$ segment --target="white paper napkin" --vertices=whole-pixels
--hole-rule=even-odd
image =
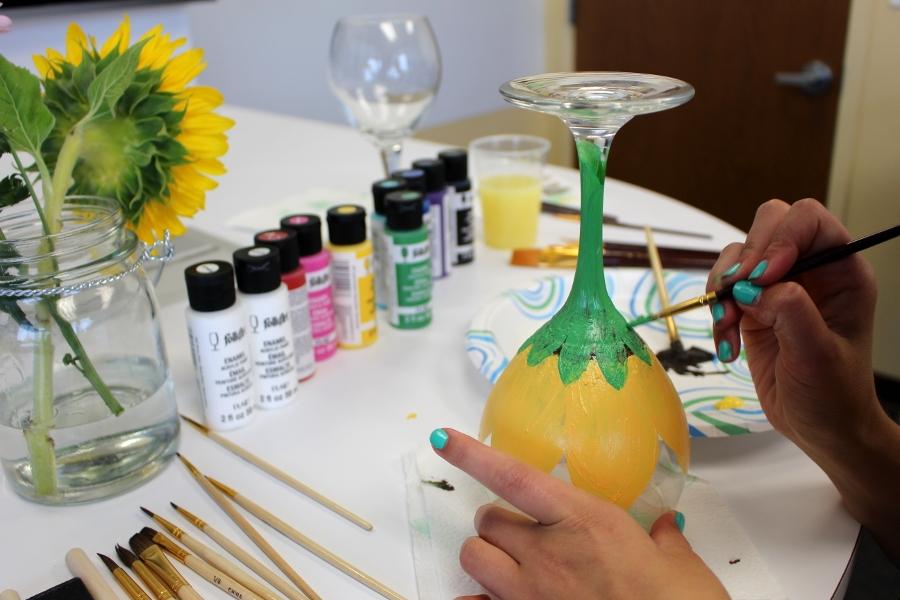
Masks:
[[[443,600],[461,595],[483,593],[483,588],[462,571],[458,560],[459,547],[467,537],[474,535],[473,515],[478,507],[493,500],[493,495],[477,482],[436,456],[430,448],[426,447],[404,457],[404,469],[406,476],[408,512],[419,598],[423,600]],[[769,571],[753,545],[711,484],[693,477],[686,487],[678,507],[686,516],[685,534],[696,552],[717,575],[734,600],[780,600],[788,598]],[[454,491],[446,491],[421,482],[446,480],[455,487]]]

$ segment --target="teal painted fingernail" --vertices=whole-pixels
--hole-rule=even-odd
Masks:
[[[721,361],[725,362],[731,359],[732,353],[732,347],[729,341],[725,340],[721,340],[718,346],[718,356]]]
[[[756,266],[749,275],[748,279],[756,279],[762,276],[765,272],[768,266],[767,260],[761,260]]]
[[[433,448],[440,450],[444,449],[447,444],[449,440],[449,436],[447,432],[443,429],[435,429],[430,435],[429,441]]]
[[[681,533],[684,531],[685,523],[685,517],[683,513],[679,511],[675,511],[674,519],[675,523]]]
[[[712,316],[714,323],[717,323],[723,319],[725,315],[725,306],[719,303],[714,303],[711,307]]]
[[[741,262],[736,262],[725,271],[722,274],[723,277],[731,277],[737,273],[741,266]]]
[[[745,280],[741,280],[734,284],[732,293],[734,298],[740,303],[746,305],[752,305],[757,303],[762,292],[762,288]]]

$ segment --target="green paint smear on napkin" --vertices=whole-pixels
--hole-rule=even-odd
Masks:
[[[521,346],[519,353],[529,348],[527,363],[534,368],[553,354],[558,354],[559,375],[563,383],[568,385],[578,380],[586,370],[590,360],[595,360],[608,383],[616,389],[622,389],[627,379],[627,358],[633,354],[649,365],[651,361],[651,352],[614,306],[606,288],[603,266],[602,251],[603,197],[607,152],[589,140],[577,139],[576,144],[579,161],[582,193],[580,234],[578,260],[572,288],[564,305],[554,317],[540,328]]]

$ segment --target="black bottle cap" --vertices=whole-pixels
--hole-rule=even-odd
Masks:
[[[242,292],[248,294],[266,293],[276,289],[281,285],[281,272],[278,248],[267,246],[254,246],[238,249],[233,254],[233,258],[238,289]]]
[[[386,196],[385,201],[387,228],[392,230],[403,231],[415,230],[423,226],[423,196],[419,191],[406,190],[391,193]]]
[[[375,213],[381,215],[385,214],[384,200],[387,194],[405,189],[406,185],[406,181],[398,177],[379,180],[372,184],[372,190],[374,209]]]
[[[404,180],[406,183],[406,188],[412,190],[417,191],[422,193],[426,193],[426,188],[425,173],[421,169],[415,168],[413,169],[400,170],[391,173],[391,178],[398,178]]]
[[[281,219],[280,224],[281,229],[294,231],[297,236],[297,240],[299,255],[303,257],[314,255],[322,251],[321,220],[317,215],[311,214],[293,214],[285,217]]]
[[[445,167],[445,173],[446,181],[452,183],[463,181],[468,179],[467,166],[467,152],[465,149],[457,148],[443,151],[438,154],[438,158],[442,161]]]
[[[234,305],[236,298],[234,275],[234,271],[230,263],[222,261],[207,261],[188,266],[184,273],[190,307],[198,312],[213,312],[226,309]]]
[[[287,273],[297,269],[299,265],[299,251],[296,232],[288,229],[280,229],[276,230],[269,230],[257,233],[254,237],[254,244],[258,246],[267,246],[277,248],[278,250],[281,273]]]
[[[366,240],[366,210],[360,206],[347,204],[330,208],[327,212],[327,221],[329,233],[329,238],[332,244],[340,246],[357,244]]]
[[[426,188],[426,192],[429,193],[443,190],[446,186],[445,167],[443,161],[436,159],[426,158],[417,160],[412,163],[413,168],[422,170],[425,174]]]

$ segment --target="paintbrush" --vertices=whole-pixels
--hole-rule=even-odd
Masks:
[[[185,550],[163,534],[149,527],[144,527],[139,534],[157,545],[182,564],[186,566],[204,579],[238,600],[262,600],[264,599],[225,573]],[[278,599],[276,595],[270,593],[266,595],[266,600]]]
[[[308,600],[306,595],[301,593],[296,587],[263,564],[222,533],[186,509],[170,501],[171,506],[187,520],[214,541],[283,594],[292,600]],[[158,523],[160,518],[156,514],[154,518]],[[187,534],[182,534],[186,538]]]
[[[208,476],[208,481],[226,496],[230,498],[249,512],[321,559],[385,597],[394,600],[405,600],[402,596],[335,554],[303,534],[282,520],[228,486]]]
[[[519,248],[512,251],[511,264],[515,266],[568,268],[575,268],[579,251],[577,244],[556,244],[541,248]],[[707,270],[714,265],[719,256],[719,252],[669,247],[660,247],[658,250],[663,263],[668,268],[695,269]],[[603,243],[603,262],[605,267],[645,267],[651,264],[647,247],[636,244],[607,243]]]
[[[72,548],[65,554],[65,561],[69,570],[73,575],[81,580],[92,598],[96,600],[119,600],[119,598],[106,582],[101,573],[93,565],[84,551],[80,548]]]
[[[781,280],[788,280],[802,273],[837,261],[856,253],[894,238],[900,235],[900,225],[896,225],[887,229],[863,237],[840,246],[830,248],[806,257],[796,262],[792,268],[785,275]],[[635,327],[659,319],[732,298],[734,283],[720,290],[709,292],[703,295],[674,305],[665,310],[653,314],[640,317],[631,321],[628,326]]]
[[[101,553],[97,553],[98,556],[110,571],[114,578],[122,589],[131,600],[151,600],[150,598],[130,576],[116,563],[112,559]]]
[[[163,581],[159,579],[149,567],[134,554],[125,548],[117,544],[116,551],[119,557],[129,568],[133,570],[149,589],[154,596],[159,600],[172,600],[175,598],[174,594],[166,585]]]
[[[155,544],[147,537],[139,533],[132,536],[129,540],[129,544],[133,550],[177,596],[181,600],[202,600],[201,596],[193,589],[167,558],[160,547]]]
[[[580,220],[580,208],[561,205],[548,202],[542,200],[541,207],[541,212],[547,213],[562,218],[574,220]],[[713,237],[709,234],[651,226],[652,232],[659,233],[709,239]],[[603,214],[603,224],[625,228],[642,230],[646,225],[642,225],[622,222],[616,216]]]
[[[228,450],[298,491],[328,509],[366,530],[373,530],[372,524],[345,508],[288,474],[208,428],[200,423],[184,415],[180,415],[183,420],[214,441]]]
[[[191,463],[179,453],[175,453],[195,480],[220,507],[244,532],[278,567],[310,600],[321,600],[320,596],[309,585],[243,516],[233,507],[228,499]]]
[[[218,553],[161,516],[154,513],[148,509],[140,507],[142,511],[168,531],[168,533],[184,544],[200,558],[219,570],[227,574],[265,600],[282,600],[276,594],[234,562]],[[286,589],[295,594],[292,600],[305,600],[305,596],[296,591],[287,580],[282,580]]]

